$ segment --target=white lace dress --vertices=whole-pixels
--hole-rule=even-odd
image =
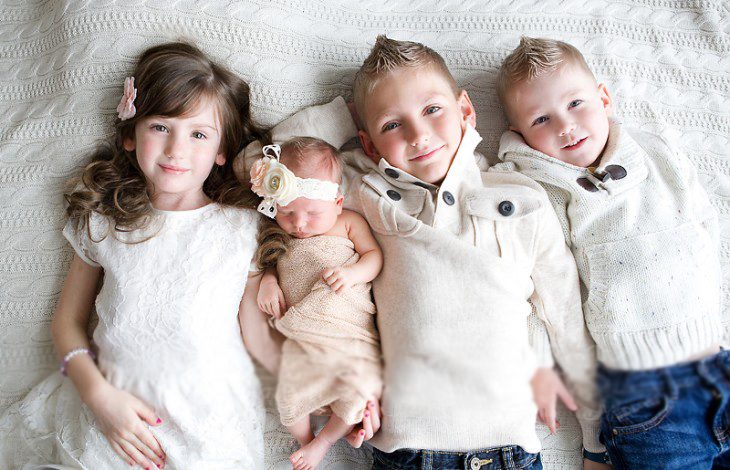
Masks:
[[[127,233],[128,240],[139,239],[159,229],[155,237],[137,244],[125,244],[111,236],[93,243],[85,232],[77,234],[69,224],[63,231],[82,260],[104,268],[104,282],[95,304],[100,321],[92,336],[99,349],[98,365],[110,384],[127,391],[149,404],[162,417],[163,425],[151,428],[167,455],[167,469],[262,469],[264,409],[260,385],[243,345],[236,316],[256,243],[258,216],[254,211],[229,209],[213,204],[192,211],[158,212],[157,224],[144,232]],[[113,451],[69,379],[55,372],[0,417],[0,468],[22,468],[30,464],[57,463],[88,469],[130,469]],[[91,222],[92,239],[97,241],[108,225],[105,218],[96,215]]]

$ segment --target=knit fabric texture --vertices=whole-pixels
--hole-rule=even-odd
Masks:
[[[380,396],[382,388],[382,374],[379,339],[375,326],[375,306],[371,300],[370,283],[355,285],[339,293],[333,291],[322,279],[322,273],[326,268],[354,264],[360,259],[351,240],[341,237],[322,235],[308,238],[289,240],[287,252],[277,261],[278,280],[289,307],[282,319],[276,321],[276,328],[287,337],[283,347],[276,398],[281,420],[284,425],[290,426],[312,413],[336,415],[349,424],[360,423],[368,399]]]

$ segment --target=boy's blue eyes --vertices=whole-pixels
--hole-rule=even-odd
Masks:
[[[382,127],[382,132],[389,131],[395,129],[400,126],[400,124],[396,122],[389,122]],[[440,106],[431,106],[425,109],[425,115],[437,113],[441,108]]]
[[[533,121],[532,125],[538,125],[543,123],[549,120],[548,116],[541,116],[539,117]],[[578,99],[571,101],[568,106],[569,109],[574,108],[578,106],[583,103],[583,100],[579,99]]]

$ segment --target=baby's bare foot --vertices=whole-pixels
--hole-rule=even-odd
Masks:
[[[293,470],[315,470],[317,466],[322,460],[332,445],[331,443],[321,436],[316,436],[312,441],[295,452],[290,456],[290,460],[293,466]]]

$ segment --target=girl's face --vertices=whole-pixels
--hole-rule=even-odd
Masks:
[[[343,196],[339,196],[335,201],[328,201],[309,199],[302,197],[296,199],[286,206],[278,206],[277,209],[276,221],[282,229],[291,235],[297,238],[307,238],[327,233],[335,224],[342,211]]]
[[[202,187],[214,164],[221,165],[225,164],[225,155],[220,153],[222,134],[222,130],[217,115],[217,108],[212,100],[205,100],[194,110],[186,115],[174,117],[149,116],[139,120],[135,125],[134,138],[125,139],[124,148],[128,151],[135,151],[138,163],[147,180],[148,189],[152,201],[156,208],[174,201],[176,206],[197,205],[208,199],[203,192]]]

